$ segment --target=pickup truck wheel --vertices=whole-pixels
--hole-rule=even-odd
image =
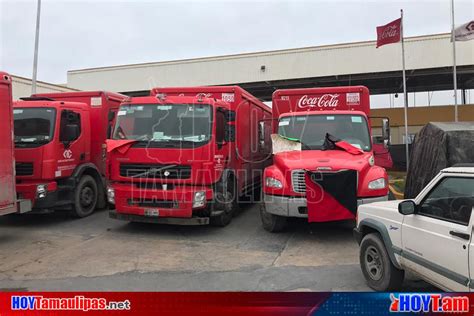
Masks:
[[[210,220],[212,225],[222,227],[227,226],[231,222],[235,212],[237,205],[236,193],[234,188],[233,181],[229,181],[225,184],[221,182],[216,185],[215,201],[216,211],[222,211],[218,216],[212,216]]]
[[[97,204],[98,200],[98,188],[97,184],[94,179],[88,175],[84,175],[80,180],[75,190],[74,197],[73,212],[75,216],[80,218],[89,216],[93,213]]]
[[[373,233],[365,236],[361,242],[360,251],[360,265],[365,278],[369,286],[376,291],[384,291],[397,290],[402,284],[404,277],[404,271],[396,268],[393,264],[388,254],[383,242],[378,234]]]
[[[260,214],[263,228],[267,231],[270,232],[274,233],[283,231],[286,226],[287,222],[287,218],[268,213],[266,210],[265,202],[262,200],[260,203]]]

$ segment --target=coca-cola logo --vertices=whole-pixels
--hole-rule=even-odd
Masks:
[[[325,95],[310,97],[307,95],[302,96],[299,100],[298,103],[298,107],[303,109],[306,108],[310,108],[317,107],[321,108],[332,107],[337,107],[339,102],[339,94],[323,94]]]
[[[394,37],[398,36],[398,29],[397,25],[392,25],[387,27],[386,27],[383,32],[381,36],[382,39]]]

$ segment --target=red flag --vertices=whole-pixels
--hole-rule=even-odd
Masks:
[[[393,21],[387,24],[382,26],[378,26],[376,29],[377,33],[377,48],[383,45],[400,42],[401,40],[401,18],[398,19]]]

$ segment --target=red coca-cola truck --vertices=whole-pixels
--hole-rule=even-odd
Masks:
[[[77,217],[84,217],[92,214],[95,209],[104,207],[106,203],[105,166],[105,141],[111,131],[119,105],[127,96],[108,92],[94,91],[92,92],[75,92],[38,94],[14,103],[14,124],[16,167],[16,188],[19,195],[33,202],[34,211],[47,212],[57,210],[71,210]]]
[[[375,164],[374,149],[371,136],[369,90],[362,86],[278,90],[273,93],[273,132],[286,145],[290,144],[289,149],[274,148],[273,165],[265,169],[264,177],[263,198],[261,205],[261,220],[265,229],[272,232],[282,230],[285,226],[288,217],[296,217],[307,218],[309,222],[319,222],[354,219],[358,205],[371,202],[387,200],[388,192],[388,178],[385,169]],[[389,140],[389,128],[388,119],[383,119],[383,139]],[[386,151],[382,146],[381,150]]]
[[[151,91],[151,96],[131,98],[122,104],[118,113],[113,139],[108,141],[109,203],[115,203],[116,209],[109,213],[112,218],[133,221],[190,225],[203,225],[211,223],[222,227],[230,223],[240,201],[245,201],[260,184],[264,168],[270,164],[271,152],[271,109],[237,85],[216,87],[194,87],[156,88]]]
[[[0,72],[0,116],[1,120],[0,129],[0,215],[4,215],[14,213],[23,213],[31,210],[31,201],[23,199],[17,199],[17,196],[15,186],[15,164],[13,138],[12,128],[13,124],[12,92],[11,89],[11,78],[6,72]]]

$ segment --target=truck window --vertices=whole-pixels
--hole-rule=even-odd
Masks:
[[[421,204],[419,214],[464,225],[468,225],[474,205],[474,178],[448,177],[442,180],[425,198]]]
[[[189,147],[195,147],[208,143],[212,134],[212,109],[210,105],[202,104],[145,104],[141,105],[122,105],[118,112],[114,131],[113,135],[113,139],[125,139],[136,140],[138,145],[145,145],[151,147],[170,147],[174,146]]]
[[[64,130],[67,125],[74,125],[78,126],[79,132],[79,134],[73,141],[79,138],[79,137],[81,133],[81,121],[80,114],[73,111],[68,110],[64,110],[61,112],[60,131],[60,141],[64,141],[65,140],[61,137],[64,135]]]
[[[222,111],[217,111],[216,114],[216,142],[219,146],[219,144],[223,144],[225,139],[225,126],[226,122],[225,115]]]
[[[355,115],[337,114],[331,115],[315,114],[313,115],[299,115],[282,117],[279,122],[278,133],[282,136],[300,140],[305,150],[315,150],[322,149],[325,139],[327,133],[345,141],[356,147],[365,151],[369,151],[372,149],[370,135],[366,118],[360,115]]]
[[[56,110],[52,108],[16,108],[13,110],[14,116],[14,123],[15,145],[24,147],[33,146],[37,146],[48,143],[53,139],[56,113]]]

